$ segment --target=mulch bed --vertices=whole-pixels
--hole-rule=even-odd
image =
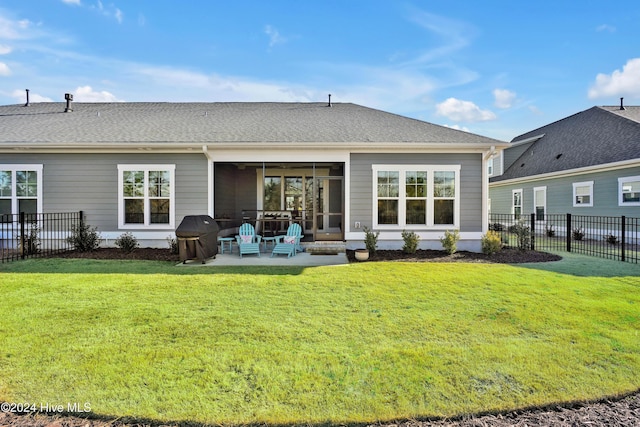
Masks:
[[[505,413],[470,416],[448,420],[407,420],[394,423],[374,424],[378,427],[484,427],[587,426],[593,427],[616,426],[622,427],[640,426],[640,391],[618,399],[608,399],[598,402],[578,403],[535,409],[522,410]],[[399,251],[379,250],[367,261],[441,262],[513,263],[545,262],[556,261],[562,258],[557,255],[541,252],[506,249],[490,256],[469,252],[458,252],[450,256],[443,251],[429,250],[419,250],[414,254],[408,255]],[[160,423],[137,422],[77,417],[63,414],[45,414],[41,413],[19,414],[0,412],[0,426],[17,427],[123,427],[161,426]],[[86,253],[68,252],[56,256],[64,258],[119,259],[152,260],[178,262],[180,257],[166,249],[139,248],[127,255],[118,249],[109,248]],[[351,262],[357,262],[353,251],[347,250],[347,256]]]
[[[617,400],[606,400],[599,402],[557,406],[539,409],[514,411],[505,413],[463,417],[459,419],[422,421],[418,420],[409,420],[392,423],[383,423],[370,425],[377,427],[530,427],[543,426],[566,427],[586,426],[593,427],[627,427],[640,426],[640,393],[633,394]],[[0,412],[0,426],[15,427],[131,427],[156,426],[174,426],[174,424],[168,424],[141,422],[129,422],[118,420],[106,420],[92,419],[58,414],[50,415],[38,413],[22,414],[4,413]],[[189,423],[190,427],[202,424]]]
[[[534,251],[522,251],[515,249],[505,249],[492,255],[487,255],[479,253],[461,251],[449,256],[445,251],[433,250],[419,250],[414,254],[406,254],[398,250],[379,250],[369,258],[368,262],[375,261],[433,262],[474,262],[497,263],[520,263],[556,261],[562,259],[558,255]],[[169,249],[139,248],[130,253],[126,253],[117,248],[100,248],[91,252],[84,252],[70,251],[54,255],[55,257],[66,258],[108,259],[123,260],[147,260],[179,262],[179,255],[171,253]],[[357,262],[353,250],[347,250],[347,256],[350,262]]]

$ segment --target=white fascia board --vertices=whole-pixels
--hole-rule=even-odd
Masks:
[[[587,173],[604,172],[612,170],[636,167],[640,167],[640,159],[632,159],[629,160],[599,165],[560,171],[524,177],[498,181],[498,182],[489,182],[489,187],[495,187],[533,181],[544,180],[553,178],[574,176],[578,175],[582,175]]]
[[[510,147],[514,147],[525,144],[537,141],[538,140],[545,136],[544,132],[543,134],[542,134],[514,142],[510,143],[509,145]]]
[[[216,149],[208,144],[208,153],[214,162],[337,162],[341,161],[345,163],[349,161],[349,152],[344,150],[333,150],[315,151],[295,149],[285,150],[254,150],[250,151],[244,150],[240,150]]]

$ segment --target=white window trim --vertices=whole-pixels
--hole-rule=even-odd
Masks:
[[[422,230],[445,230],[453,228],[459,228],[460,224],[460,201],[461,197],[460,188],[460,177],[461,165],[386,165],[374,164],[372,167],[372,175],[373,179],[372,186],[372,228],[382,230],[401,230],[405,229]],[[405,180],[407,171],[422,171],[427,172],[427,212],[426,225],[418,224],[406,224],[406,193]],[[380,171],[400,172],[399,180],[398,213],[399,224],[378,224],[378,217],[377,176]],[[454,220],[454,224],[434,224],[434,216],[433,209],[435,197],[434,196],[434,185],[433,172],[455,172]]]
[[[640,181],[640,176],[632,176],[630,177],[626,177],[618,178],[619,187],[618,191],[619,195],[619,206],[640,206],[640,202],[623,202],[623,184],[629,182],[635,182]]]
[[[43,213],[43,164],[0,164],[0,171],[8,171],[12,172],[12,196],[10,197],[12,209],[12,214],[16,215],[19,214],[18,209],[18,198],[16,190],[16,171],[34,171],[37,175],[37,193],[36,197],[37,201],[37,213]]]
[[[514,197],[515,193],[520,193],[520,197],[521,205],[520,203],[521,213],[520,211],[521,218],[524,214],[524,197],[523,189],[514,189],[513,191],[512,189],[511,206],[511,214],[515,216],[515,212]]]
[[[118,164],[118,225],[119,229],[175,229],[175,189],[176,185],[175,178],[175,164]],[[149,199],[148,192],[148,175],[149,171],[168,171],[170,175],[170,197],[169,224],[150,224],[150,213],[147,208]],[[144,206],[145,219],[143,224],[125,224],[124,205],[124,191],[123,186],[124,182],[123,175],[124,171],[145,171]]]
[[[537,207],[542,206],[544,209],[544,215],[546,218],[547,208],[547,189],[546,185],[541,187],[534,187],[533,190],[533,195],[534,211],[535,217],[537,221],[544,221],[542,220],[538,220],[537,215]],[[544,198],[543,202],[544,202],[542,205],[537,205],[536,194],[539,191],[543,191],[544,195],[543,198]]]
[[[573,188],[573,207],[593,207],[593,189],[594,181],[588,181],[584,182],[577,182],[572,184]],[[577,197],[576,190],[581,187],[588,187],[589,191],[590,203],[577,203],[576,198]]]

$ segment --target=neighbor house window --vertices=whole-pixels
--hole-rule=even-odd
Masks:
[[[28,214],[35,214],[42,211],[42,177],[43,165],[0,165],[0,215],[5,214],[18,214],[21,212]]]
[[[619,206],[640,206],[640,176],[635,176],[631,177],[618,178],[619,186]]]
[[[373,207],[374,213],[374,226],[381,228],[425,228],[433,226],[458,226],[459,218],[459,180],[460,166],[402,165],[373,165],[375,198]]]
[[[520,219],[523,211],[523,189],[512,190],[512,213],[516,219]]]
[[[175,183],[175,165],[118,165],[119,175],[119,227],[124,228],[174,228],[175,219],[175,203],[174,199]]]
[[[593,180],[588,182],[573,183],[573,207],[593,207]]]
[[[537,221],[544,221],[546,212],[546,187],[535,187],[533,190],[534,196],[535,212],[535,216]]]

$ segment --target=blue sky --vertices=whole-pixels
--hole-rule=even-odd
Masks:
[[[70,92],[78,102],[151,101],[184,102],[207,101],[325,102],[330,92],[333,101],[355,103],[504,140],[597,105],[618,105],[623,96],[627,105],[640,105],[640,3],[636,0],[601,1],[545,0],[530,1],[502,0],[423,1],[341,0],[305,1],[192,0],[3,0],[0,4],[0,105],[24,103],[27,88],[32,102],[64,101],[64,93]]]

